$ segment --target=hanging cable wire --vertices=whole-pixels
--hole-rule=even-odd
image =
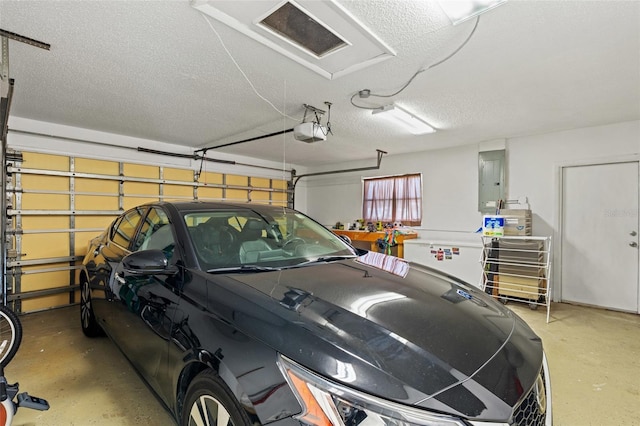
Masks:
[[[325,101],[325,105],[327,106],[327,111],[328,113],[326,125],[327,131],[328,134],[332,134],[333,135],[331,127],[331,109],[332,103],[330,102]]]
[[[325,135],[323,136],[328,136],[328,134],[332,134],[333,135],[331,127],[331,109],[332,103],[327,101],[323,102],[327,107],[327,119],[326,126],[323,127],[321,124],[321,116],[318,115],[318,111],[316,109],[314,112],[316,120],[315,122],[319,127],[320,131]],[[326,127],[326,132],[325,130]]]
[[[290,116],[276,107],[273,103],[261,94],[258,91],[254,85],[242,69],[226,46],[221,37],[212,24],[207,16],[200,14],[203,18],[217,37],[221,44],[221,45],[233,63],[242,75],[254,92],[258,97],[269,105],[282,116],[288,118],[298,121],[301,119],[294,117]]]
[[[206,155],[206,149],[202,154],[200,160],[201,160],[199,169],[200,170],[196,173],[194,181],[199,182],[200,176],[201,178],[204,163]]]
[[[285,134],[283,132],[281,141],[282,143],[282,150],[283,154],[282,159],[282,175],[281,180],[284,182],[290,182],[286,175],[287,150],[287,146]],[[294,199],[295,193],[292,197],[287,191],[285,194],[286,198],[286,202],[283,206],[283,215],[285,212],[284,207],[294,207],[289,203]],[[283,109],[287,110],[286,109],[286,102],[288,94],[287,91],[287,80],[285,80],[283,87]],[[282,115],[282,126],[284,130],[286,127],[286,118]],[[289,189],[287,185],[287,189]]]
[[[371,93],[367,89],[358,91],[359,92],[354,93],[350,99],[352,105],[357,108],[371,110],[379,109],[381,107],[368,107],[355,104],[353,100],[357,96],[361,95],[363,92],[367,92],[367,97],[384,97],[386,98],[396,96],[405,90],[414,80],[419,74],[442,64],[450,59],[455,55],[467,44],[474,34],[478,26],[480,17],[478,16],[476,19],[473,29],[461,45],[445,58],[425,68],[422,68],[415,72],[403,86],[395,92],[391,94],[379,94]]]

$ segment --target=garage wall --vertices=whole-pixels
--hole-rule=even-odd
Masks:
[[[557,226],[559,178],[559,167],[587,161],[615,160],[619,157],[640,154],[640,120],[611,125],[579,129],[534,136],[515,138],[508,140],[507,159],[508,189],[510,194],[517,194],[527,195],[532,208],[534,232],[541,234],[553,234]]]
[[[553,251],[552,277],[554,281],[552,300],[560,300],[560,245],[561,237],[559,233],[560,189],[560,167],[568,165],[589,162],[614,161],[631,158],[640,159],[640,121],[633,121],[606,126],[578,129],[529,137],[516,138],[509,140],[507,149],[508,187],[509,193],[527,195],[532,209],[534,235],[552,235]]]
[[[423,219],[422,228],[465,232],[477,229],[481,217],[477,210],[477,178],[478,172],[477,145],[405,155],[384,155],[380,169],[357,173],[350,173],[328,177],[312,178],[307,182],[308,194],[308,209],[310,214],[320,220],[322,224],[333,225],[337,221],[352,222],[361,216],[362,177],[370,177],[409,173],[423,173]],[[375,164],[375,158],[368,162],[346,163],[334,165],[333,169],[364,167]]]
[[[609,125],[571,130],[546,134],[508,139],[506,143],[507,155],[507,189],[508,199],[527,195],[533,214],[533,235],[550,235],[556,240],[558,205],[558,171],[560,166],[573,162],[597,160],[608,160],[640,154],[640,120]],[[478,145],[474,145],[405,155],[393,155],[385,156],[380,170],[368,172],[362,176],[377,176],[416,172],[423,173],[424,194],[422,227],[417,228],[421,235],[435,235],[439,241],[469,241],[474,238],[473,232],[480,227],[482,215],[477,211],[478,164],[477,159]],[[338,221],[352,221],[361,215],[361,175],[344,174],[325,178],[310,178],[308,182],[308,214],[320,219],[322,223],[330,225]],[[375,162],[364,162],[341,164],[333,169],[368,166]],[[553,273],[557,277],[555,261]]]
[[[7,282],[11,290],[9,296],[17,312],[30,312],[75,303],[78,299],[75,288],[79,266],[87,248],[88,240],[97,235],[122,211],[139,204],[159,199],[227,199],[240,202],[253,201],[283,205],[287,203],[286,187],[290,174],[277,169],[282,166],[239,157],[223,159],[247,164],[242,166],[195,161],[146,153],[115,145],[114,140],[135,147],[150,144],[152,149],[176,152],[176,147],[155,142],[35,122],[18,120],[17,127],[11,120],[8,141],[9,150],[17,153],[9,155],[9,181],[10,205],[8,213],[12,220],[8,231],[14,251],[9,255]],[[296,191],[298,206],[305,200],[302,187]],[[191,154],[191,149],[184,149],[185,153]],[[263,166],[256,169],[251,164]],[[200,178],[194,183],[196,173]],[[80,143],[80,137],[88,139]]]
[[[361,216],[361,177],[368,177],[418,172],[423,174],[424,197],[422,229],[459,232],[473,232],[480,226],[482,215],[477,211],[478,163],[478,144],[402,155],[388,155],[383,158],[380,170],[307,178],[308,213],[325,224],[331,225],[338,221],[352,221]],[[566,162],[610,158],[640,153],[640,120],[610,125],[572,130],[541,135],[507,139],[506,143],[507,153],[507,192],[509,198],[528,196],[534,216],[534,233],[548,234],[552,229],[557,208],[555,181],[558,166]],[[363,167],[374,165],[375,159],[368,161],[352,162],[331,165],[331,169]]]

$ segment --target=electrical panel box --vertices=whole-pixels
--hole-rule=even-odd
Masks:
[[[483,213],[490,214],[495,214],[498,207],[499,200],[505,200],[506,195],[505,180],[505,150],[480,152],[478,157],[479,163],[479,205],[478,210]]]

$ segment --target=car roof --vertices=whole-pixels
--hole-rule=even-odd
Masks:
[[[265,204],[251,203],[238,203],[222,201],[210,201],[194,200],[192,201],[162,201],[148,204],[152,205],[171,206],[179,212],[183,212],[219,210],[227,210],[231,209],[240,210],[267,211],[281,210],[286,207]]]

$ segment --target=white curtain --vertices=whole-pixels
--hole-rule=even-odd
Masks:
[[[363,210],[363,219],[367,222],[381,221],[385,223],[400,222],[405,225],[413,226],[420,225],[422,220],[422,185],[420,173],[408,175],[368,179],[364,179]]]

